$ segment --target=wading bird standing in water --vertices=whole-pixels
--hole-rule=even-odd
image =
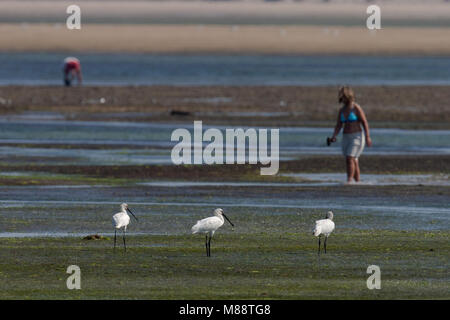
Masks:
[[[114,241],[114,250],[116,247],[116,236],[117,230],[123,228],[123,241],[125,252],[126,250],[126,239],[125,241],[126,231],[127,227],[130,221],[130,216],[126,213],[128,212],[138,221],[137,217],[133,214],[126,203],[122,203],[121,206],[121,212],[114,214],[112,218],[113,227],[115,228]]]
[[[332,221],[334,216],[332,211],[328,211],[328,212],[325,219],[317,220],[315,223],[315,227],[313,232],[314,236],[319,237],[319,243],[318,254],[320,254],[321,239],[321,235],[325,235],[324,246],[324,251],[326,254],[326,244],[328,236],[332,233],[335,227],[335,223]]]
[[[211,256],[210,246],[211,240],[216,230],[221,227],[224,223],[224,218],[230,223],[233,228],[235,226],[226,216],[221,208],[214,209],[214,216],[203,219],[198,221],[192,228],[192,234],[201,233],[206,233],[206,240],[205,244],[207,257]],[[209,234],[209,239],[208,237]]]

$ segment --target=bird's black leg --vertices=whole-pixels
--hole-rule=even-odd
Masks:
[[[320,256],[320,251],[321,241],[321,237],[319,234],[319,238],[318,243],[319,244],[318,253]]]
[[[116,247],[116,234],[117,230],[115,228],[114,242],[114,251]]]
[[[210,235],[208,242],[209,253],[209,257],[211,257],[211,237]]]
[[[329,237],[325,236],[324,245],[324,251],[326,255],[326,246],[327,238]]]
[[[209,256],[208,247],[208,235],[206,234],[205,244],[207,257]]]
[[[124,228],[123,233],[123,240],[125,252],[126,252],[126,239],[125,241],[126,232]]]

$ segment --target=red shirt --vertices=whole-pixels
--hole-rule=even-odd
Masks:
[[[64,69],[65,73],[67,73],[73,70],[78,71],[78,72],[81,71],[81,66],[79,60],[74,58],[66,58],[64,62]]]

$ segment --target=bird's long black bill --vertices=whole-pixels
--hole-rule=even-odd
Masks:
[[[234,227],[234,225],[228,218],[225,214],[222,214],[224,217],[231,225],[232,226]]]
[[[137,222],[138,220],[138,218],[134,215],[130,209],[127,209],[128,212],[134,217]]]

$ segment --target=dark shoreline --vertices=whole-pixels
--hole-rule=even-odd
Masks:
[[[109,121],[170,122],[190,122],[194,120],[201,120],[216,124],[283,126],[328,126],[334,124],[337,111],[339,107],[337,100],[337,87],[272,86],[202,86],[194,87],[168,86],[80,87],[66,88],[55,86],[2,86],[0,90],[0,114],[7,115],[21,114],[25,112],[55,112],[67,120]],[[363,108],[372,126],[377,127],[420,129],[450,129],[450,86],[361,86],[354,88],[358,102]]]

